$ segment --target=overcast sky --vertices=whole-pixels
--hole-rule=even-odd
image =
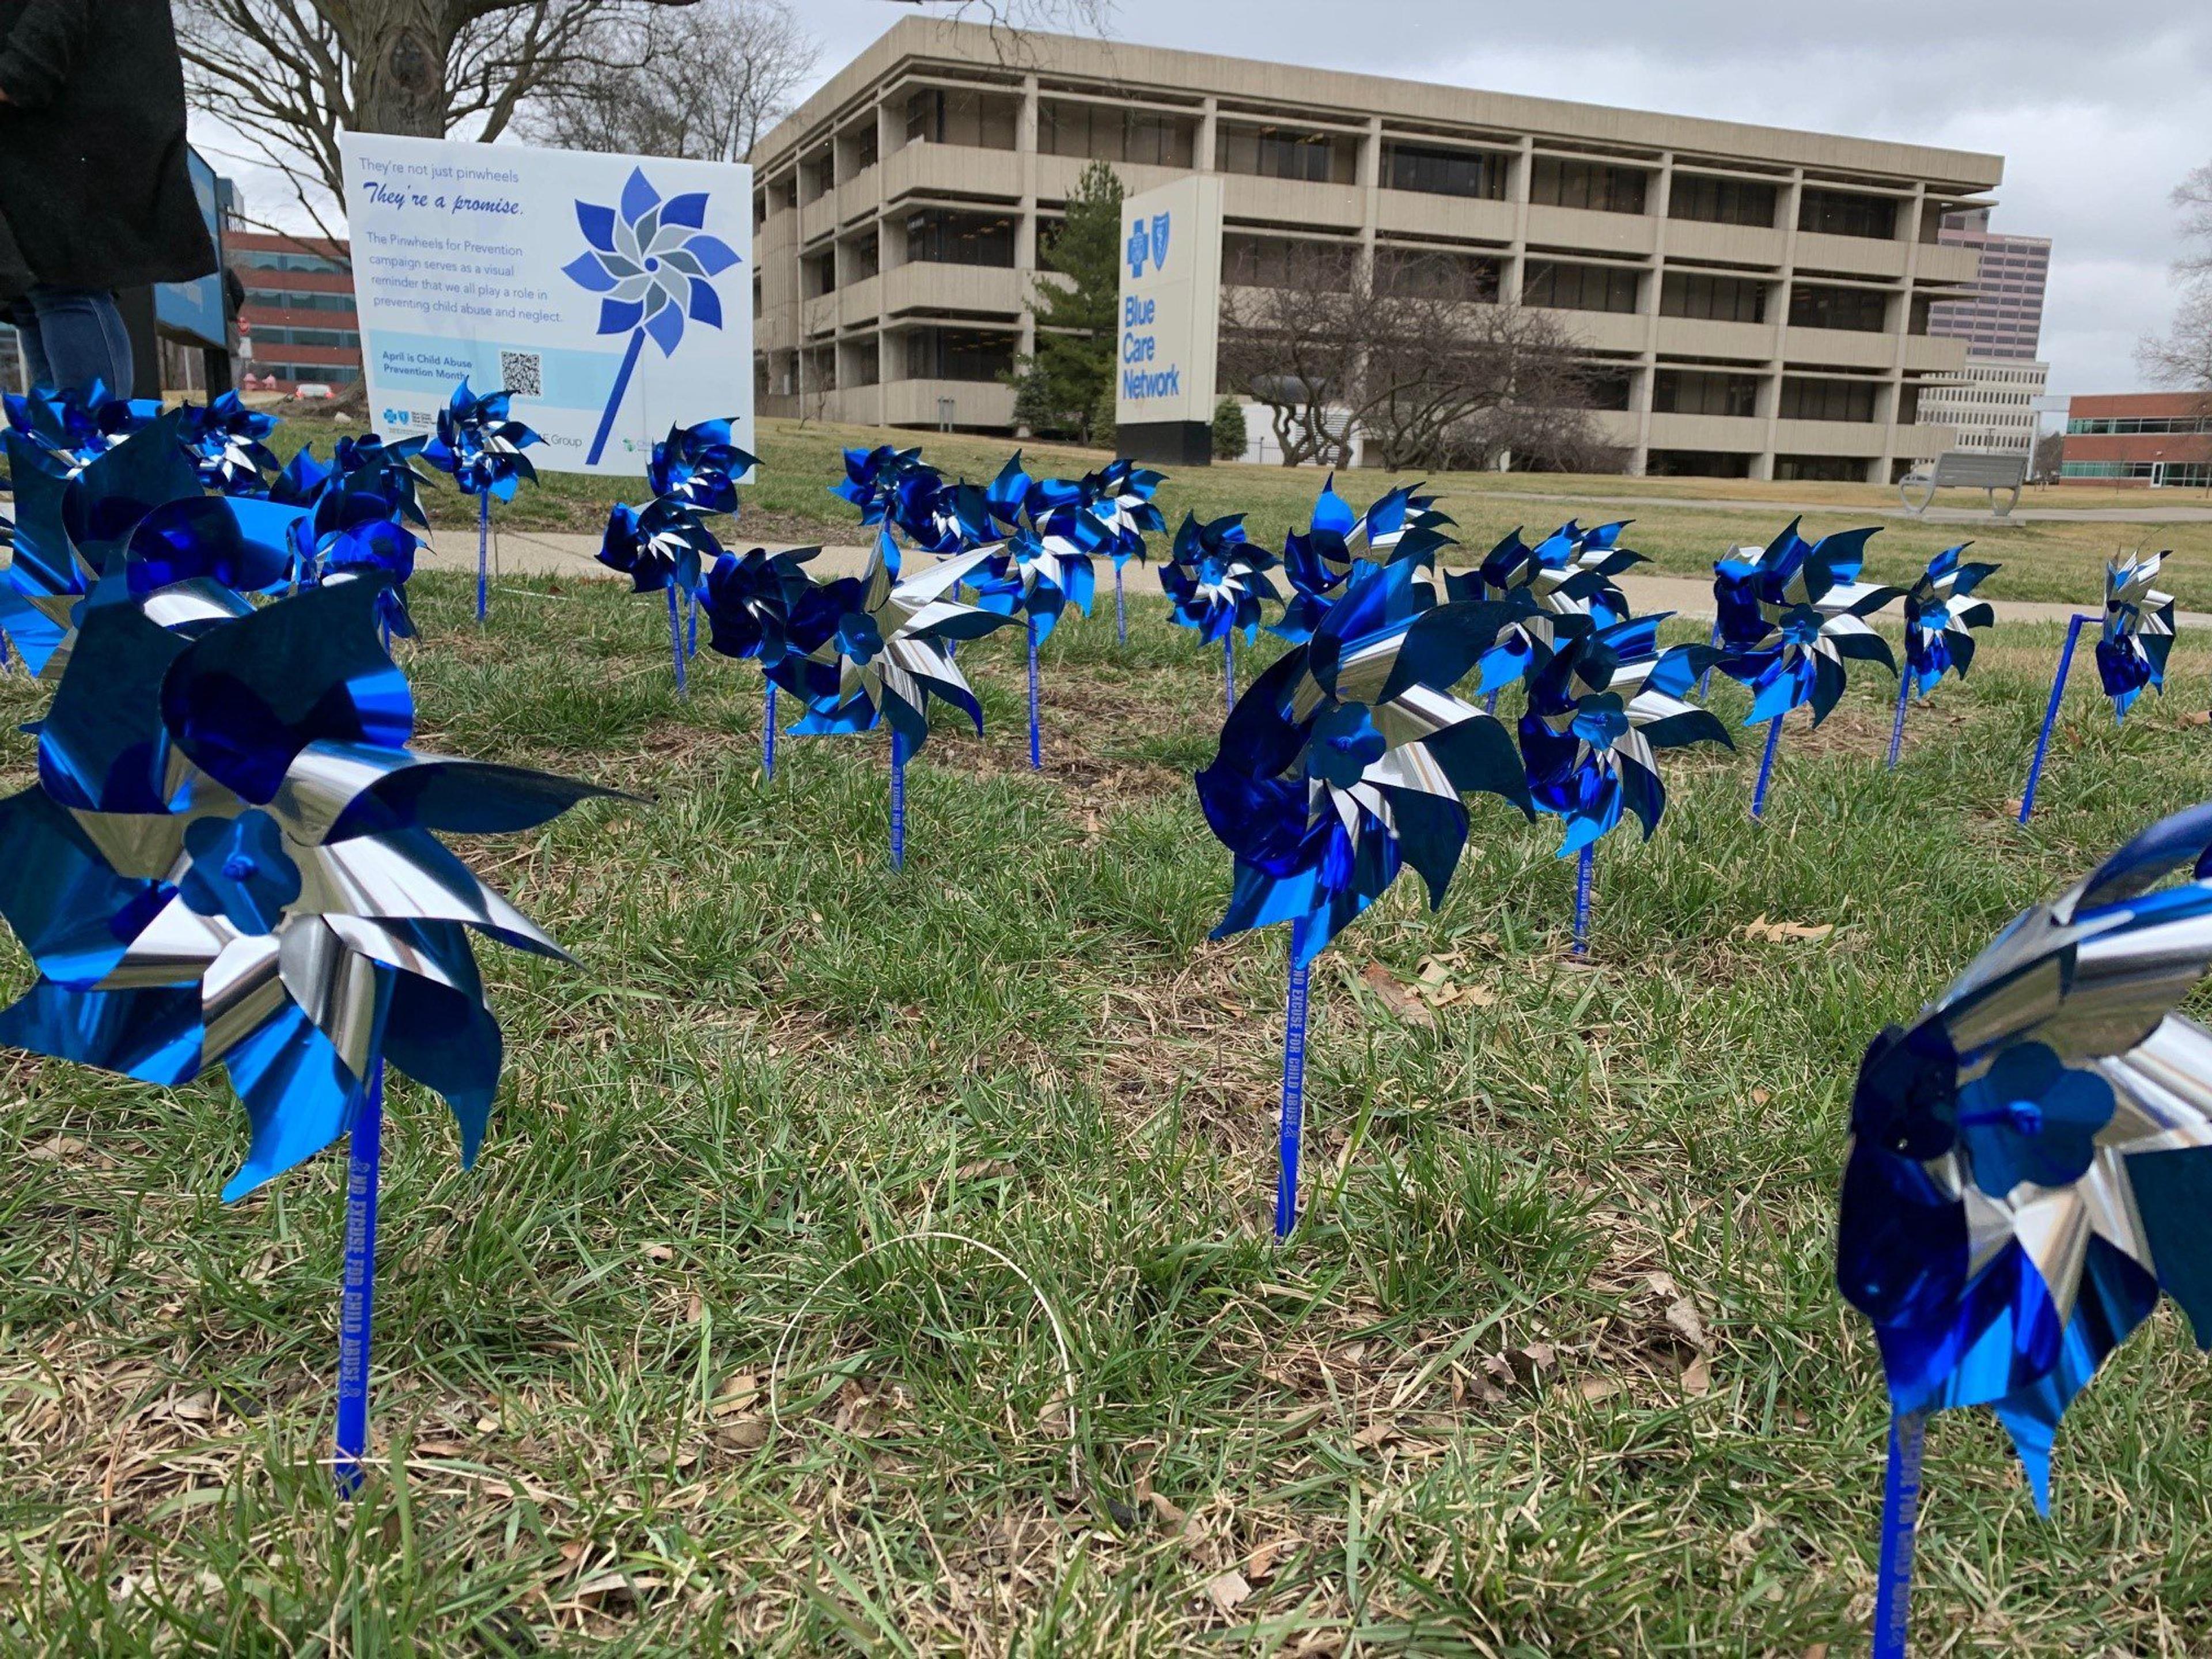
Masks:
[[[1113,31],[1118,39],[1540,95],[1994,152],[2007,158],[1995,228],[2054,240],[2042,346],[2055,392],[2098,392],[2138,386],[2131,351],[2141,334],[2164,329],[2175,299],[2168,268],[2177,251],[2170,190],[2190,168],[2212,160],[2212,7],[2201,0],[2152,0],[2108,14],[2081,0],[1864,0],[1816,6],[1797,0],[1760,5],[1727,0],[1549,0],[1504,5],[1449,0],[1118,0]],[[823,78],[914,9],[892,0],[794,0],[804,22],[821,43]],[[196,119],[195,137],[242,180],[252,210],[295,225],[274,174],[240,163],[235,140]]]
[[[2164,328],[2175,297],[2167,270],[2176,251],[2170,190],[2190,168],[2212,160],[2212,7],[2199,0],[2153,0],[2107,13],[2081,0],[1854,0],[1854,3],[1756,5],[1732,0],[1544,0],[1534,4],[1477,4],[1468,0],[1118,0],[1114,33],[1133,43],[1210,51],[1506,91],[1991,152],[2007,158],[1993,228],[2054,240],[2043,343],[2055,393],[2127,390],[2141,384],[2130,357],[2138,336]],[[823,44],[825,76],[913,9],[888,0],[798,0],[799,12]]]

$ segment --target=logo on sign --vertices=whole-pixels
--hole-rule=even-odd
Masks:
[[[1150,240],[1145,221],[1140,218],[1132,222],[1125,253],[1132,280],[1141,276],[1150,248]]]
[[[1170,224],[1170,216],[1166,211],[1154,216],[1151,222],[1152,258],[1156,270],[1164,269],[1168,253]]]

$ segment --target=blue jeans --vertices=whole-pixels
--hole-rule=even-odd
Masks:
[[[134,359],[126,328],[112,293],[37,285],[10,306],[7,318],[19,331],[31,384],[87,393],[95,380],[104,386],[106,397],[126,398],[134,394]]]

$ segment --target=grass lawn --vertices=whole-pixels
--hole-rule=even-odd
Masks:
[[[1913,719],[1903,769],[1881,770],[1893,682],[1869,672],[1820,732],[1790,732],[1764,825],[1744,815],[1758,748],[1675,757],[1662,834],[1602,848],[1590,961],[1565,955],[1572,882],[1556,830],[1480,800],[1468,860],[1440,915],[1405,880],[1315,968],[1308,1222],[1285,1249],[1268,1237],[1285,960],[1282,933],[1208,943],[1230,876],[1188,785],[1219,728],[1218,665],[1145,603],[1121,649],[1107,619],[1069,623],[1047,648],[1048,772],[1025,769],[1018,637],[961,652],[988,706],[986,739],[941,728],[910,771],[908,868],[885,867],[887,743],[877,737],[787,740],[772,783],[758,776],[758,673],[702,654],[688,705],[672,696],[659,609],[610,585],[511,584],[480,635],[459,575],[416,583],[424,642],[407,651],[428,748],[574,770],[655,798],[586,806],[539,834],[467,845],[467,858],[574,951],[573,969],[481,946],[509,1047],[505,1085],[479,1166],[464,1174],[444,1108],[397,1082],[388,1107],[374,1427],[387,1466],[347,1508],[327,1477],[344,1174],[334,1152],[228,1208],[214,1194],[245,1151],[244,1115],[218,1085],[167,1092],[16,1056],[0,1127],[0,1646],[10,1651],[1006,1653],[1841,1653],[1863,1644],[1871,1603],[1885,1412],[1872,1340],[1831,1285],[1831,1237],[1850,1077],[1867,1038],[1933,993],[2004,923],[2158,815],[2212,793],[2204,636],[2181,636],[2170,691],[2116,729],[2083,663],[2032,827],[2011,821],[2058,630],[2009,629]],[[1917,1613],[1925,1638],[1972,1652],[2203,1651],[2212,1645],[2212,1371],[2164,1307],[2068,1416],[2045,1525],[1988,1413],[1947,1414],[1930,1431]],[[11,787],[27,781],[40,694],[0,678]],[[772,459],[821,459],[779,432]]]

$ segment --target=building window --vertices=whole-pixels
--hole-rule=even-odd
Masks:
[[[827,251],[805,258],[801,263],[801,297],[808,299],[817,298],[834,291],[836,286],[835,252]]]
[[[1799,482],[1868,482],[1869,463],[1864,459],[1842,457],[1777,455],[1772,475],[1777,480]]]
[[[878,233],[872,231],[842,245],[841,253],[844,283],[849,284],[878,276],[880,267],[880,245]]]
[[[1797,228],[1802,231],[1875,240],[1894,240],[1898,204],[1894,198],[1809,187],[1802,191]]]
[[[1522,302],[1530,306],[1557,309],[1633,313],[1637,307],[1638,272],[1632,269],[1533,261],[1528,264],[1522,290]]]
[[[1908,333],[1916,336],[1926,336],[1930,332],[1932,302],[1927,296],[1913,295],[1910,301],[1908,307]]]
[[[1349,139],[1334,135],[1277,127],[1246,127],[1224,125],[1217,131],[1217,168],[1226,173],[1328,183],[1351,184],[1355,175],[1354,146]]]
[[[878,123],[872,117],[858,131],[854,139],[854,169],[856,173],[876,164],[879,158]]]
[[[1648,477],[1703,477],[1745,478],[1749,477],[1752,456],[1745,453],[1654,449],[1648,453],[1645,470]]]
[[[905,358],[908,379],[994,381],[1011,373],[1017,341],[1010,336],[956,329],[921,329],[905,335]]]
[[[2069,420],[2066,428],[2067,434],[2077,435],[2181,434],[2212,433],[2212,416],[2201,416],[2110,417],[2088,417]]]
[[[1689,271],[1668,270],[1662,275],[1660,308],[1662,315],[1760,325],[1765,321],[1768,284],[1760,281]]]
[[[928,210],[908,216],[906,226],[908,261],[1011,268],[1014,265],[1014,227],[1010,216],[955,213],[939,210]]]
[[[1228,285],[1343,292],[1351,287],[1356,252],[1347,246],[1236,232],[1224,233],[1222,246],[1222,281]]]
[[[1386,144],[1382,178],[1386,189],[1491,200],[1504,200],[1510,159],[1505,154],[1419,147],[1393,143]]]
[[[1592,410],[1625,411],[1631,409],[1632,401],[1632,375],[1629,371],[1593,368],[1585,375],[1581,405]]]
[[[1867,423],[1875,421],[1877,386],[1873,382],[1793,377],[1785,377],[1782,382],[1778,413],[1783,419]]]
[[[245,303],[249,306],[275,309],[307,310],[322,310],[350,313],[356,311],[356,299],[351,293],[326,290],[289,290],[249,288],[246,290]]]
[[[1882,332],[1887,327],[1887,295],[1878,291],[1796,283],[1793,288],[1789,309],[1789,325],[1794,327]]]
[[[818,199],[834,187],[836,181],[834,157],[831,152],[825,150],[820,156],[801,163],[799,172],[802,200],[810,203]]]
[[[318,255],[271,250],[244,249],[234,251],[234,262],[247,269],[344,275],[350,274],[350,266],[343,261]]]
[[[1742,418],[1755,416],[1759,380],[1756,376],[1662,368],[1655,372],[1651,406],[1655,412]]]
[[[256,375],[292,383],[317,382],[330,384],[350,384],[361,379],[362,372],[357,366],[337,363],[295,364],[275,362],[264,362],[258,360],[245,367]]]
[[[1671,181],[1668,202],[1668,217],[1680,220],[1771,228],[1775,222],[1778,192],[1776,185],[1747,180],[1677,172]]]
[[[926,88],[910,93],[907,106],[907,140],[1006,150],[1016,149],[1018,101],[1012,98],[973,91]]]
[[[275,345],[342,349],[358,351],[361,343],[359,333],[352,331],[320,329],[263,325],[252,329],[251,335],[257,346]]]
[[[1493,257],[1387,247],[1376,251],[1375,285],[1378,292],[1393,296],[1453,300],[1495,304],[1500,291],[1501,262]]]
[[[1042,154],[1186,168],[1194,165],[1195,125],[1190,118],[1157,112],[1048,100],[1040,104],[1038,147]]]
[[[1647,175],[1642,169],[1540,155],[1534,157],[1530,181],[1530,201],[1534,204],[1609,212],[1640,214],[1645,210]]]

